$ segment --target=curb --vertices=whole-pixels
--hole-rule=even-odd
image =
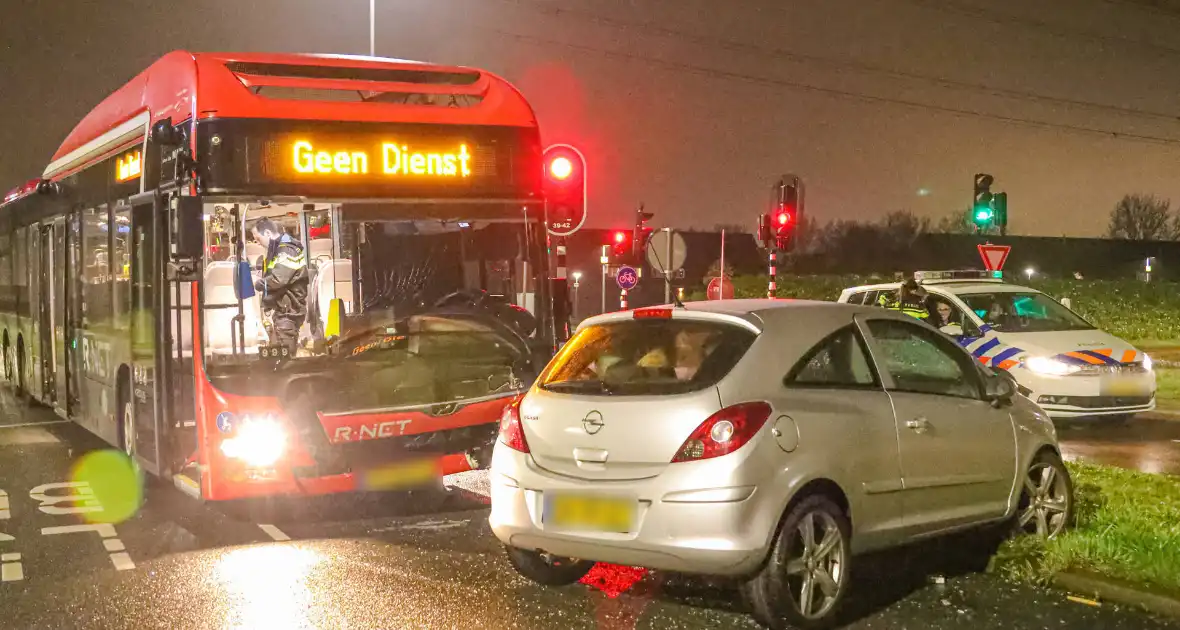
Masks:
[[[1060,589],[1075,593],[1089,595],[1100,601],[1107,601],[1126,606],[1142,608],[1159,615],[1180,618],[1180,599],[1170,596],[1152,592],[1120,582],[1087,574],[1071,572],[1063,572],[1053,575],[1052,582]]]

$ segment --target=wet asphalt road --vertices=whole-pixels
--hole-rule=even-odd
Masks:
[[[1149,473],[1180,475],[1180,415],[1172,414],[1154,413],[1137,416],[1125,424],[1112,423],[1101,419],[1086,419],[1058,423],[1059,438],[1065,459],[1077,459],[1122,467]]]
[[[354,497],[307,503],[224,505],[198,504],[161,483],[151,486],[137,515],[109,529],[88,527],[78,514],[47,513],[46,508],[86,507],[85,500],[46,505],[29,494],[40,485],[68,481],[72,461],[99,445],[76,426],[59,422],[46,410],[17,411],[7,394],[0,394],[0,487],[8,496],[0,500],[0,628],[250,628],[471,628],[510,629],[755,628],[731,584],[599,564],[583,584],[548,590],[520,579],[508,565],[486,522],[487,509],[479,486],[487,480],[477,472],[450,480],[460,486],[438,505],[413,507],[397,495]],[[859,597],[850,606],[848,627],[862,629],[1133,629],[1180,628],[1180,624],[1107,605],[1097,608],[1068,601],[1063,594],[1015,585],[976,571],[988,557],[969,539],[945,541],[861,560],[854,574]],[[86,493],[76,488],[41,489],[45,495]],[[933,574],[947,575],[945,584],[930,584]]]

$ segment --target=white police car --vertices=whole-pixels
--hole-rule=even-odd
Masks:
[[[930,296],[934,313],[928,322],[954,338],[984,365],[1009,371],[1019,385],[1020,392],[1038,404],[1052,417],[1106,416],[1123,419],[1155,408],[1156,381],[1149,356],[1125,341],[1100,330],[1050,296],[1030,288],[1004,283],[997,271],[916,272],[915,277]],[[876,305],[881,295],[894,296],[901,282],[846,288],[837,301],[845,303]]]

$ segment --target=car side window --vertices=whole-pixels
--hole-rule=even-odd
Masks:
[[[853,326],[848,326],[827,337],[810,350],[792,369],[783,382],[789,387],[875,388],[879,388],[879,383],[859,334]]]
[[[894,390],[901,391],[979,399],[981,393],[980,378],[969,357],[956,347],[953,341],[921,326],[902,321],[880,319],[867,322],[870,332],[880,351],[880,367],[888,372],[894,381]]]

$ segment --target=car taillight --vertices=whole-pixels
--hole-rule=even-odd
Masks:
[[[751,402],[728,407],[715,413],[704,421],[688,438],[679,449],[671,463],[703,460],[726,455],[740,448],[758,432],[767,420],[772,410],[767,402]]]
[[[520,402],[518,398],[505,407],[501,417],[499,429],[499,440],[510,448],[523,453],[530,453],[529,448],[523,432],[519,410]]]

